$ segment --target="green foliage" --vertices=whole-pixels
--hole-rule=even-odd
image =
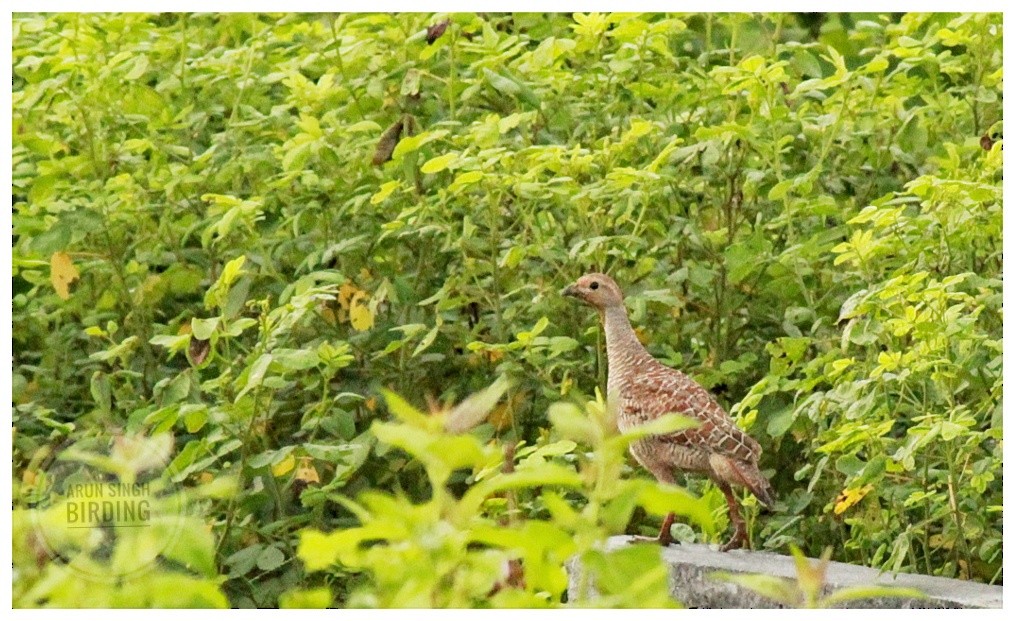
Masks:
[[[653,564],[646,549],[597,560],[592,539],[616,532],[651,534],[666,506],[697,507],[687,519],[716,527],[674,525],[678,538],[718,541],[727,520],[721,496],[706,482],[690,480],[708,512],[686,492],[657,487],[614,456],[623,443],[587,411],[557,401],[585,402],[606,381],[602,339],[587,311],[559,299],[558,290],[588,268],[610,271],[626,288],[632,317],[654,355],[707,385],[761,443],[780,503],[775,516],[749,520],[755,545],[780,550],[793,543],[813,555],[832,544],[840,560],[899,570],[1001,582],[1001,175],[1001,15],[884,15],[376,14],[320,15],[46,14],[13,19],[13,385],[15,509],[27,511],[39,454],[118,431],[142,438],[170,432],[175,442],[168,469],[175,485],[237,490],[204,498],[197,505],[213,538],[214,574],[173,566],[165,581],[194,581],[194,599],[162,600],[144,589],[122,603],[96,590],[35,596],[60,564],[37,556],[15,530],[16,604],[304,606],[367,604],[554,605],[561,591],[557,561],[577,552],[598,571],[599,605],[628,605],[621,568]],[[312,533],[375,529],[403,509],[409,521],[373,547],[345,542],[324,571],[307,572],[299,546]],[[402,595],[379,568],[403,542],[406,553],[451,559]],[[533,583],[485,597],[504,562],[520,558]],[[437,416],[422,414],[391,394],[428,398]],[[491,530],[526,535],[518,542],[471,539]],[[646,569],[643,604],[658,594],[657,575]],[[502,446],[517,447],[515,472],[504,472]],[[432,551],[418,535],[444,523]]]
[[[500,381],[446,413],[427,416],[391,392],[386,395],[388,409],[400,420],[396,423],[374,422],[372,432],[382,443],[401,449],[426,466],[429,499],[415,503],[402,494],[365,491],[355,500],[341,500],[360,524],[326,534],[312,528],[302,531],[297,553],[308,571],[362,572],[368,576],[349,596],[348,605],[360,607],[540,607],[559,605],[568,584],[565,563],[574,556],[588,563],[590,584],[600,595],[582,605],[615,606],[672,606],[659,546],[649,543],[610,552],[598,550],[603,539],[625,526],[638,506],[658,516],[672,510],[691,517],[702,527],[711,531],[711,516],[704,504],[680,489],[641,479],[619,480],[628,444],[644,434],[642,429],[619,435],[603,403],[589,402],[586,415],[573,406],[560,404],[551,412],[555,432],[563,436],[532,447],[483,443],[474,435],[462,432],[460,411],[471,408],[476,425],[495,408],[495,396],[507,387]],[[470,468],[475,483],[459,498],[447,486],[452,472]],[[573,453],[579,442],[592,445],[586,457]]]
[[[68,477],[54,477],[56,468],[37,467],[52,456],[41,450],[15,487],[15,497],[25,504],[12,512],[13,549],[18,575],[14,580],[13,603],[15,607],[104,608],[199,608],[228,607],[228,602],[218,585],[214,539],[210,527],[192,509],[210,500],[220,499],[234,492],[228,479],[205,483],[182,492],[169,481],[171,470],[161,471],[153,480],[141,474],[158,466],[172,447],[172,439],[166,433],[150,437],[117,437],[108,455],[99,442],[83,438],[51,457],[71,465]],[[133,518],[129,521],[147,528],[95,528],[68,527],[68,516],[83,517],[88,503],[72,493],[59,495],[56,503],[43,502],[53,490],[65,483],[81,485],[89,483],[86,464],[103,474],[100,486],[130,485],[143,480],[151,493],[144,496],[150,519]],[[125,493],[102,495],[105,504],[124,504]],[[46,562],[59,557],[65,562]]]

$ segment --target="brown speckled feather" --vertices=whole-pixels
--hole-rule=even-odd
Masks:
[[[757,442],[740,429],[711,395],[691,378],[680,372],[658,364],[650,371],[637,374],[622,384],[619,406],[619,416],[635,424],[671,413],[682,414],[698,421],[698,427],[656,437],[656,441],[688,447],[698,447],[756,465],[761,455],[761,448]]]
[[[660,481],[673,484],[676,471],[702,472],[715,482],[726,498],[734,528],[734,537],[719,549],[728,550],[749,544],[747,530],[731,485],[747,487],[763,505],[771,507],[774,501],[772,488],[757,466],[762,450],[760,445],[737,426],[718,402],[700,385],[684,373],[665,366],[653,358],[639,340],[630,323],[619,286],[605,274],[593,273],[581,277],[562,293],[577,298],[598,309],[605,333],[608,363],[608,402],[616,410],[619,429],[626,430],[670,413],[679,413],[698,421],[697,427],[672,433],[641,438],[630,446],[635,458]],[[671,512],[663,523],[658,540],[664,544],[672,540],[669,530],[674,516]]]
[[[621,304],[608,304],[600,310],[606,338],[608,365],[608,397],[618,410],[618,427],[627,429],[672,412],[695,418],[699,424],[695,428],[669,434],[646,438],[635,443],[631,449],[637,460],[661,480],[673,482],[674,471],[702,472],[718,482],[743,486],[751,490],[763,504],[770,505],[773,500],[770,485],[757,467],[762,451],[760,445],[736,425],[723,408],[706,389],[684,373],[668,367],[653,358],[638,339],[630,323],[625,307]],[[615,294],[614,299],[623,297],[616,284],[598,275]]]

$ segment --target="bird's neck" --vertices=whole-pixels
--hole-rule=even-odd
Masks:
[[[611,306],[602,311],[601,315],[605,333],[609,373],[611,379],[623,374],[633,365],[651,360],[651,356],[640,342],[630,323],[626,310],[623,306]]]

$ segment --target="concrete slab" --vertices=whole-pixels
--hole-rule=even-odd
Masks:
[[[711,574],[718,572],[768,575],[796,580],[795,560],[790,556],[758,551],[743,551],[719,552],[716,546],[697,544],[674,544],[662,550],[663,558],[670,568],[670,586],[673,597],[690,608],[781,608],[778,604],[741,586],[715,579]],[[912,574],[893,574],[866,567],[831,561],[826,573],[826,594],[845,587],[880,585],[915,588],[927,595],[926,599],[906,598],[876,598],[849,602],[843,607],[858,608],[1002,608],[1002,588],[974,582]],[[569,601],[576,601],[582,596],[577,591],[577,573],[581,569],[575,561],[568,566],[571,577]],[[607,550],[629,545],[631,537],[613,537],[607,541]]]

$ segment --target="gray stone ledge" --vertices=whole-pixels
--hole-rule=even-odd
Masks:
[[[748,574],[762,574],[791,579],[797,578],[793,557],[767,552],[738,550],[729,552],[719,552],[716,546],[697,544],[675,544],[663,549],[663,558],[670,568],[670,589],[674,598],[690,608],[781,608],[777,603],[738,585],[714,579],[709,575],[717,571]],[[850,602],[844,606],[854,608],[1002,608],[1002,587],[967,581],[913,574],[893,574],[866,567],[831,561],[826,572],[826,594],[844,587],[881,585],[914,588],[927,595],[926,599],[904,598],[875,598]],[[579,565],[573,561],[568,566],[571,579],[568,591],[569,601],[576,602],[583,598],[577,591]],[[609,538],[606,549],[615,549],[629,544],[631,537]]]

